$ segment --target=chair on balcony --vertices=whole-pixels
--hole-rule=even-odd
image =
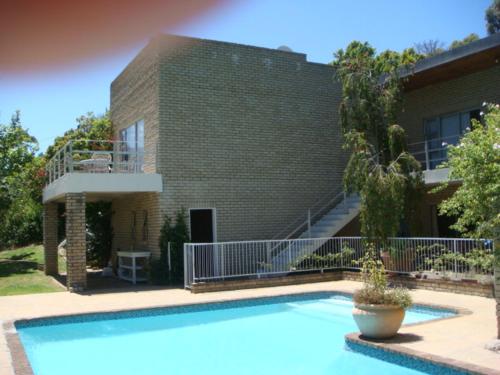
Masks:
[[[91,173],[110,173],[111,171],[110,165],[112,159],[111,154],[107,153],[101,153],[96,152],[92,154],[91,159],[84,160],[80,163],[83,164],[85,171]]]

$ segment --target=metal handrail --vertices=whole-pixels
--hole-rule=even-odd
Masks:
[[[92,164],[88,161],[80,160],[83,155],[109,154],[111,158],[107,162],[102,159],[95,159],[93,162],[97,166],[95,172],[122,173],[143,173],[143,168],[145,164],[147,153],[143,150],[126,150],[128,143],[124,141],[92,140],[70,140],[57,150],[45,167],[47,181],[46,186],[68,173],[78,172]],[[76,157],[77,155],[81,158]],[[78,146],[78,148],[73,147]]]
[[[300,216],[271,238],[274,239],[290,239],[303,228],[310,230],[311,226],[321,218],[325,214],[328,208],[333,208],[332,203],[337,202],[341,196],[345,203],[346,193],[342,188],[341,191],[335,193],[332,198],[332,194],[328,194],[317,201],[306,211],[306,218],[302,215]]]
[[[449,136],[427,139],[423,141],[416,142],[410,143],[409,142],[408,147],[415,145],[424,144],[428,142],[435,141],[444,140],[454,138],[459,138],[463,136],[463,134],[457,134]]]
[[[409,144],[408,147],[410,154],[416,157],[423,155],[425,159],[420,161],[423,165],[425,162],[425,169],[429,170],[434,168],[431,168],[434,163],[439,162],[446,161],[448,157],[435,157],[431,158],[430,155],[431,153],[442,152],[446,152],[448,145],[446,141],[451,139],[455,140],[459,140],[463,134],[456,134],[450,136],[442,137],[431,139],[427,139],[423,141]],[[429,142],[441,142],[442,147],[433,148],[429,148]]]

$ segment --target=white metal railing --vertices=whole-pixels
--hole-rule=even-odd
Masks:
[[[68,142],[57,151],[46,166],[46,184],[49,184],[69,173],[144,173],[145,165],[150,163],[152,159],[142,150],[132,150],[125,141],[72,140]]]
[[[193,283],[214,282],[231,279],[251,279],[306,272],[323,272],[327,270],[356,270],[360,268],[359,259],[365,254],[366,240],[360,237],[331,237],[322,238],[271,240],[209,243],[185,243],[184,248],[184,265],[185,287],[189,288]],[[388,271],[424,278],[475,279],[481,282],[491,282],[493,271],[493,241],[485,240],[450,238],[390,238],[386,244],[374,244],[381,259]]]
[[[447,149],[449,145],[457,145],[463,134],[456,134],[451,136],[430,139],[420,142],[412,143],[408,145],[408,150],[421,164],[423,170],[431,170],[437,168],[439,165],[448,160],[447,155]]]
[[[323,197],[314,203],[311,207],[301,214],[292,222],[279,232],[272,238],[273,240],[280,239],[288,239],[297,238],[305,232],[308,231],[310,236],[311,227],[333,208],[340,203],[346,203],[346,199],[347,195],[345,191],[339,188],[337,191],[331,191]]]

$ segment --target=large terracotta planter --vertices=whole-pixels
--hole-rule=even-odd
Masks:
[[[399,306],[389,305],[378,305],[356,304],[352,312],[355,321],[362,335],[368,338],[381,339],[389,338],[395,336],[400,328],[405,315],[405,310]]]

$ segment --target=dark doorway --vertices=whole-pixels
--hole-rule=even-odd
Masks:
[[[214,241],[214,226],[213,219],[214,213],[212,209],[190,209],[190,220],[191,238],[191,242],[196,243],[210,243]]]

